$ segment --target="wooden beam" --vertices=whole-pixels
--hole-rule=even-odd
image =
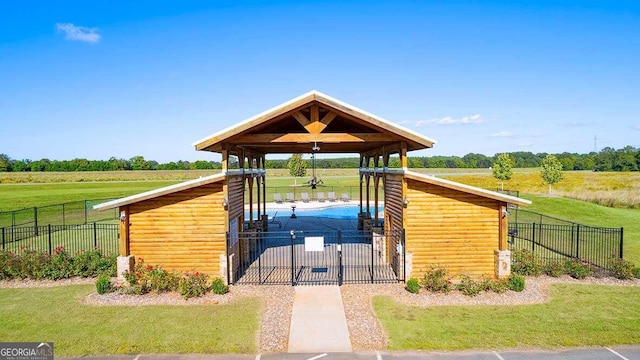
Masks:
[[[323,125],[327,126],[334,120],[337,115],[338,114],[330,110],[320,121],[320,123],[325,124]]]
[[[276,134],[255,134],[239,136],[233,140],[237,143],[258,146],[265,143],[310,143],[314,142],[329,143],[354,142],[358,143],[363,142],[387,142],[391,140],[386,134],[378,133],[322,133],[318,134],[300,133],[293,133],[285,134],[280,133]]]
[[[310,108],[310,120],[312,123],[321,121],[320,120],[319,117],[319,108],[317,104],[313,104]]]
[[[297,111],[292,114],[295,119],[304,127],[305,127],[311,123],[312,122],[303,115],[300,111]]]

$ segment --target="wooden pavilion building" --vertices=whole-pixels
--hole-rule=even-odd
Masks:
[[[222,171],[217,174],[108,202],[95,206],[99,210],[119,208],[121,219],[118,273],[131,268],[135,258],[143,258],[148,264],[161,264],[166,268],[180,271],[197,270],[232,282],[238,261],[246,252],[237,240],[244,233],[254,231],[268,231],[265,158],[267,154],[315,153],[357,153],[360,157],[360,227],[376,227],[383,220],[384,234],[402,232],[404,236],[402,269],[393,269],[403,273],[403,279],[421,276],[433,263],[445,267],[455,276],[464,273],[473,276],[503,277],[509,274],[510,262],[507,241],[507,204],[528,205],[526,200],[407,170],[407,152],[431,148],[435,141],[362,110],[316,91],[311,91],[194,143],[196,150],[216,152],[222,154]],[[387,261],[401,253],[395,247],[385,246]],[[389,168],[391,156],[399,156],[400,168]],[[382,200],[384,204],[384,220],[378,218]]]

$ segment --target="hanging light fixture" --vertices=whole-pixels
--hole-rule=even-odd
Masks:
[[[317,186],[316,170],[315,161],[315,153],[319,151],[321,149],[320,148],[315,140],[312,149],[312,178],[310,182],[311,188],[315,190]]]

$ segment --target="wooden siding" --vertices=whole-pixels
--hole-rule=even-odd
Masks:
[[[499,246],[499,213],[502,204],[498,201],[414,180],[407,180],[409,205],[406,210],[405,226],[406,232],[406,251],[412,254],[412,277],[421,277],[431,264],[435,264],[446,267],[453,277],[464,273],[473,277],[488,276],[495,277],[495,263],[494,252]]]
[[[225,254],[225,245],[226,241],[225,230],[226,215],[223,205],[223,182],[218,182],[129,205],[130,217],[129,235],[130,251],[136,258],[143,258],[146,263],[153,265],[161,264],[164,268],[183,272],[193,270],[204,272],[214,277],[222,276],[220,269],[220,255]]]
[[[396,175],[386,174],[384,182],[384,204],[385,218],[390,217],[393,229],[402,229],[403,225],[403,177],[400,175]],[[388,226],[388,222],[384,224]]]

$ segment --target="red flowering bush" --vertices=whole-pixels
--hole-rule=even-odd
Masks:
[[[193,297],[198,297],[204,295],[209,289],[208,284],[209,276],[205,274],[197,272],[194,273],[190,272],[186,272],[179,282],[178,287],[178,292],[186,299]]]
[[[179,278],[178,274],[174,272],[170,272],[162,268],[160,265],[156,266],[145,264],[144,259],[139,257],[132,272],[125,271],[123,275],[129,284],[129,288],[127,289],[129,293],[141,295],[152,291],[157,292],[173,291],[177,290]]]

